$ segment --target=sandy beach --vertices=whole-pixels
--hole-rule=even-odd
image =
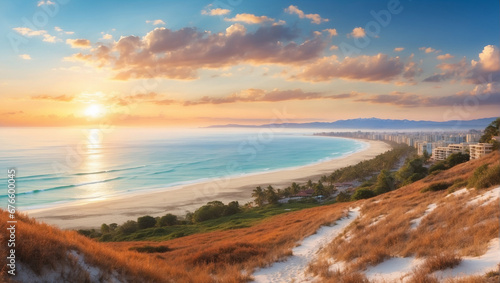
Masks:
[[[370,145],[366,149],[344,157],[302,167],[242,176],[221,178],[193,184],[167,188],[160,190],[140,192],[97,200],[91,202],[63,204],[59,206],[48,208],[25,211],[31,216],[41,221],[66,229],[92,228],[98,227],[103,223],[116,223],[120,224],[128,220],[134,220],[138,217],[146,215],[159,216],[169,213],[183,216],[188,211],[192,211],[210,201],[219,200],[225,203],[236,200],[242,205],[252,200],[251,193],[256,186],[263,186],[272,185],[276,188],[282,188],[288,186],[293,182],[304,182],[310,179],[314,179],[343,167],[356,164],[361,161],[373,158],[377,155],[386,151],[391,148],[387,143],[379,141],[363,140]]]

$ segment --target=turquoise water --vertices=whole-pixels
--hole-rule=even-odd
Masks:
[[[359,141],[326,137],[311,136],[308,131],[282,132],[269,129],[240,131],[212,129],[193,129],[189,130],[121,128],[108,131],[92,129],[44,128],[0,128],[0,166],[4,174],[0,178],[0,183],[7,183],[7,169],[15,167],[17,178],[17,206],[26,209],[49,206],[64,202],[93,200],[134,191],[163,188],[220,177],[243,175],[306,165],[341,156],[361,150],[366,145]],[[0,207],[7,207],[6,189],[4,194],[0,196]]]

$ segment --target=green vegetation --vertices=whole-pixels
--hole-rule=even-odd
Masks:
[[[500,165],[495,165],[497,166],[489,167],[486,163],[476,169],[472,177],[468,181],[468,187],[471,188],[481,189],[490,187],[496,185],[500,184]]]
[[[376,196],[375,192],[369,189],[359,189],[355,191],[356,192],[352,195],[351,199],[354,200],[367,199]]]
[[[182,221],[177,220],[176,224],[172,225],[164,225],[163,219],[167,216],[171,219],[170,213],[162,217],[157,217],[157,222],[155,227],[140,229],[138,225],[138,221],[129,220],[121,225],[114,223],[108,225],[104,223],[100,228],[107,227],[100,231],[95,229],[85,230],[78,230],[79,233],[88,237],[107,242],[110,241],[138,241],[142,240],[159,241],[177,238],[193,234],[219,230],[225,230],[249,227],[256,224],[266,218],[280,214],[318,206],[331,204],[333,202],[327,202],[320,204],[313,199],[304,199],[306,200],[292,202],[287,204],[282,204],[268,205],[264,207],[238,207],[240,212],[200,222],[195,222],[188,221],[188,217]],[[219,201],[211,202],[204,206],[212,206]],[[236,202],[232,202],[225,207],[233,206]],[[194,216],[195,212],[188,215]]]
[[[133,250],[142,253],[162,253],[172,250],[166,246],[156,246],[156,247],[145,245],[147,246],[137,247],[133,247],[128,250]]]
[[[459,164],[469,161],[470,157],[470,155],[466,153],[453,153],[445,160],[436,163],[432,166],[429,169],[429,173],[431,173],[442,170],[446,170],[451,168]]]
[[[432,191],[432,192],[444,190],[448,189],[453,184],[442,182],[438,183],[435,183],[421,190],[421,192],[425,192]]]

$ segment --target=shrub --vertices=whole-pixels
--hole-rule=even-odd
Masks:
[[[101,226],[100,231],[101,229],[101,233],[108,233],[110,232],[110,228],[107,224],[103,223]]]
[[[458,189],[466,188],[469,181],[461,179],[457,179],[453,184],[452,186],[448,188],[448,192],[451,193]]]
[[[338,202],[347,202],[351,200],[351,195],[346,192],[341,192],[337,195],[336,200]]]
[[[500,184],[500,164],[489,168],[484,165],[477,168],[473,176],[469,180],[469,184],[468,182],[469,187],[474,187],[477,189],[482,189],[490,187],[496,185]]]
[[[222,216],[226,206],[221,202],[219,201],[212,201],[201,207],[194,212],[193,217],[194,222],[201,222],[212,219],[218,218]]]
[[[177,224],[178,223],[178,219],[177,216],[169,213],[163,216],[159,219],[157,224],[161,227],[166,226],[172,226]]]
[[[433,173],[435,171],[445,170],[448,169],[444,161],[440,161],[442,162],[438,162],[433,165],[429,168],[429,173]]]
[[[139,229],[145,229],[154,227],[156,224],[156,220],[154,217],[147,215],[145,216],[139,217],[137,220],[137,222]]]
[[[441,183],[436,183],[432,184],[429,186],[421,190],[422,193],[430,191],[433,192],[444,190],[448,189],[451,185],[450,183],[440,182]]]
[[[359,189],[351,196],[352,200],[354,200],[367,199],[375,196],[375,194],[372,190],[366,189]]]
[[[431,273],[438,270],[443,270],[448,268],[452,268],[456,266],[461,262],[461,258],[455,254],[448,253],[435,256],[428,257],[423,265],[423,269],[424,267],[430,273]]]
[[[129,220],[119,226],[118,230],[123,234],[130,234],[136,232],[139,228],[137,222],[132,220]]]
[[[129,248],[129,250],[133,250],[142,253],[163,253],[171,250],[169,247],[165,246],[161,245],[163,246],[154,246],[156,247],[151,246],[133,247]]]
[[[228,204],[225,208],[223,212],[223,215],[226,216],[235,214],[241,212],[241,210],[238,201],[233,201],[229,203]]]

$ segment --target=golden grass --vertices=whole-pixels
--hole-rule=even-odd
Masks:
[[[478,166],[486,163],[494,165],[499,164],[499,153],[493,153],[486,157],[462,164],[399,189],[368,200],[359,201],[362,217],[354,222],[346,229],[345,234],[338,237],[324,248],[318,260],[310,265],[309,270],[314,274],[328,280],[333,275],[328,270],[327,259],[348,263],[343,273],[356,273],[392,257],[428,257],[425,270],[412,274],[413,282],[435,282],[435,278],[428,276],[433,271],[458,264],[461,256],[478,256],[486,252],[490,240],[499,236],[499,229],[500,210],[496,201],[481,205],[481,203],[470,205],[466,203],[483,191],[469,190],[471,193],[453,197],[446,197],[448,191],[419,192],[430,185],[442,182],[452,183],[458,179],[468,178]],[[416,228],[412,227],[415,220],[423,215],[432,203],[438,206],[424,217]]]
[[[110,277],[113,271],[118,271],[120,278],[135,282],[168,282],[172,279],[176,282],[245,282],[251,279],[251,274],[255,268],[267,266],[290,255],[292,249],[301,239],[314,233],[320,226],[334,222],[344,216],[349,204],[339,204],[283,214],[267,219],[252,227],[239,229],[198,234],[163,242],[136,242],[102,243],[91,240],[72,231],[62,231],[54,227],[41,223],[22,215],[18,215],[18,242],[16,246],[16,257],[35,272],[41,274],[45,268],[52,269],[58,264],[65,263],[74,267],[73,280],[86,277],[86,271],[73,264],[68,251],[76,251],[84,256],[86,263],[100,268],[106,276]],[[141,253],[128,249],[145,246],[167,246],[172,250],[162,253]],[[0,214],[0,229],[5,229],[8,214],[4,210]],[[6,246],[5,238],[1,238],[0,243],[2,247]],[[2,270],[2,275],[6,275],[6,270]]]

